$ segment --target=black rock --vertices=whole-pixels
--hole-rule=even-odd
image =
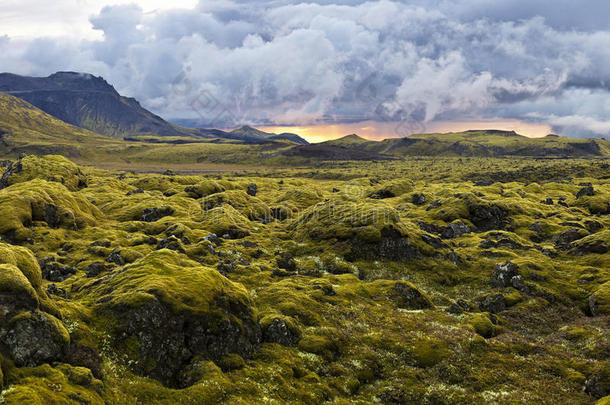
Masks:
[[[210,234],[206,236],[203,239],[209,241],[217,246],[219,246],[223,244],[222,239],[215,234]]]
[[[33,367],[46,363],[63,360],[70,341],[65,339],[60,329],[58,320],[52,321],[50,316],[37,311],[28,314],[28,316],[19,317],[13,322],[10,328],[2,337],[3,342],[9,350],[16,365],[20,367],[24,366]]]
[[[85,268],[85,272],[87,277],[95,277],[97,276],[108,268],[107,265],[101,262],[94,262]]]
[[[480,205],[477,205],[469,207],[470,216],[470,220],[476,227],[479,231],[483,232],[495,229],[502,229],[506,224],[508,214],[505,210],[496,205],[486,206]]]
[[[131,195],[144,193],[144,190],[140,188],[133,190],[126,193],[126,196],[131,196]]]
[[[610,395],[610,366],[606,365],[602,365],[595,370],[587,379],[585,382],[585,392],[592,396],[593,398],[597,399],[605,397]]]
[[[421,234],[421,239],[429,245],[436,249],[446,248],[450,247],[446,244],[440,239],[439,238],[424,234]]]
[[[252,183],[247,186],[247,194],[251,196],[256,196],[257,194],[258,188],[256,184]]]
[[[234,272],[236,264],[234,260],[223,260],[218,263],[217,268],[218,271],[225,276],[226,276],[231,273]]]
[[[57,287],[56,284],[52,283],[47,287],[46,291],[47,295],[53,295],[58,296],[63,298],[67,298],[68,294],[66,289],[62,287]]]
[[[42,273],[42,277],[47,280],[54,282],[61,282],[75,274],[76,274],[77,270],[75,268],[57,263],[54,258],[46,258],[40,261],[40,265]]]
[[[101,247],[108,248],[111,246],[111,242],[106,240],[99,240],[101,241],[96,241],[90,244],[90,246],[95,247]]]
[[[584,196],[591,196],[595,195],[595,192],[593,186],[589,185],[585,187],[584,187],[577,192],[576,194],[576,198],[580,198]]]
[[[114,263],[118,265],[124,265],[125,263],[125,259],[121,256],[120,251],[114,250],[116,251],[111,252],[107,258],[106,257],[106,261],[110,263]]]
[[[175,210],[171,207],[162,207],[160,208],[145,208],[142,213],[141,220],[147,222],[154,222],[164,217],[173,215]]]
[[[296,262],[291,254],[290,254],[286,252],[282,252],[276,257],[276,261],[277,265],[280,269],[283,269],[289,272],[295,272],[297,267]]]
[[[412,195],[412,200],[413,204],[418,205],[418,206],[421,205],[425,204],[426,200],[426,198],[424,194],[420,193],[417,193]]]
[[[467,233],[472,232],[471,228],[463,222],[456,223],[452,223],[448,225],[442,230],[441,235],[442,238],[447,239],[458,238]]]
[[[172,235],[167,238],[159,241],[156,247],[157,250],[164,249],[168,249],[176,251],[180,253],[185,253],[185,251],[182,245],[181,240]]]
[[[278,317],[273,319],[267,325],[263,326],[263,341],[271,343],[276,343],[285,346],[293,346],[297,344],[300,339],[301,335],[300,331],[295,327],[287,322],[283,319]]]
[[[553,235],[553,239],[556,245],[556,248],[561,249],[567,249],[571,247],[571,243],[580,239],[585,236],[579,229],[575,228],[570,229],[565,231],[558,234]]]
[[[489,312],[493,314],[501,312],[505,310],[507,306],[506,307],[506,302],[505,297],[501,294],[493,294],[485,297],[483,301],[479,303],[479,309],[482,311]]]
[[[519,284],[519,280],[523,280],[518,270],[518,266],[511,262],[507,262],[503,264],[497,264],[494,269],[492,275],[491,283],[492,287],[501,288],[514,286],[514,284]]]

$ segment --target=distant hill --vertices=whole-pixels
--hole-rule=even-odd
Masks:
[[[229,134],[236,137],[233,139],[250,140],[248,141],[265,140],[286,140],[294,142],[299,144],[306,145],[309,143],[297,134],[289,133],[280,133],[282,134],[269,133],[262,131],[247,125],[245,125],[230,132]]]
[[[579,139],[556,136],[548,136],[541,138],[531,138],[520,135],[513,131],[489,130],[472,130],[458,133],[432,134],[418,134],[403,138],[391,138],[380,141],[367,140],[354,134],[318,144],[327,147],[338,147],[396,157],[409,156],[458,156],[493,157],[520,156],[541,157],[601,157],[610,155],[610,142],[599,139]],[[298,154],[295,150],[285,153]],[[306,148],[296,146],[306,152]]]
[[[189,136],[198,135],[195,131],[173,125],[142,107],[136,99],[122,96],[107,82],[102,78],[85,73],[67,72],[59,72],[46,77],[28,77],[7,73],[0,74],[0,92],[4,92],[22,99],[51,115],[65,122],[109,137],[120,138],[127,136],[149,135],[164,136]]]

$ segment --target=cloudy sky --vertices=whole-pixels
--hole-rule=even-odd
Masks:
[[[414,132],[445,131],[479,128],[515,129],[533,137],[551,132],[574,137],[610,137],[610,2],[603,0],[418,0],[389,1],[325,0],[308,2],[265,0],[164,0],[142,1],[57,0],[45,3],[32,0],[3,0],[0,4],[0,70],[27,75],[47,75],[59,70],[83,71],[104,77],[124,95],[136,97],[145,107],[169,119],[188,124],[226,128],[248,123],[274,129],[281,126],[306,132],[311,138],[357,132],[372,138],[407,135]]]

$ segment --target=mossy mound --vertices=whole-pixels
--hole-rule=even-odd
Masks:
[[[504,229],[509,223],[509,209],[507,205],[502,203],[487,201],[471,193],[459,193],[447,198],[440,200],[438,207],[431,209],[431,217],[449,223],[459,219],[467,221],[475,227],[478,231],[483,232],[496,229]]]
[[[291,188],[284,193],[276,202],[280,203],[283,202],[290,202],[300,209],[304,209],[313,205],[319,202],[323,199],[323,195],[319,190],[313,189],[313,190],[305,188]]]
[[[596,289],[589,297],[589,307],[591,314],[595,316],[600,315],[610,315],[610,280]]]
[[[64,185],[69,191],[77,191],[87,185],[87,178],[80,169],[80,168],[69,160],[62,156],[56,155],[50,155],[39,157],[31,155],[20,159],[9,166],[0,180],[0,189],[11,185],[37,179],[60,183]]]
[[[93,282],[79,288],[80,293],[98,302],[96,309],[97,313],[110,315],[116,324],[113,333],[116,346],[122,349],[134,359],[134,372],[155,378],[170,386],[185,386],[185,381],[180,374],[195,356],[218,361],[228,353],[235,353],[247,357],[251,355],[261,338],[261,331],[247,293],[241,285],[231,282],[215,270],[198,264],[173,251],[163,249],[152,253],[119,271],[110,273],[101,283]],[[136,339],[135,349],[130,343],[130,339]]]
[[[217,182],[213,180],[206,179],[194,185],[186,187],[184,191],[187,192],[190,197],[195,198],[199,198],[206,197],[212,194],[221,193],[225,191],[225,187]]]
[[[388,205],[381,203],[364,202],[354,203],[339,199],[331,199],[306,209],[289,227],[293,232],[295,239],[302,240],[348,242],[346,256],[351,260],[360,258],[367,259],[379,258],[400,261],[421,256],[421,251],[415,242],[410,240],[409,235],[422,233],[414,227],[410,228],[400,220],[398,212]]]
[[[369,198],[379,199],[383,199],[388,198],[397,197],[410,192],[414,189],[413,183],[409,180],[404,180],[400,179],[387,182],[381,186],[377,188],[369,194]]]
[[[42,283],[41,271],[38,263],[34,255],[28,248],[1,243],[0,244],[0,263],[10,264],[17,267],[19,270],[36,291],[40,291]]]
[[[102,405],[106,402],[101,397],[103,386],[102,382],[94,378],[88,370],[81,367],[73,367],[65,364],[55,367],[46,364],[35,368],[14,370],[14,374],[8,378],[20,380],[18,385],[13,385],[2,393],[2,402],[7,405],[38,404],[50,404],[54,405],[65,404],[79,404]]]
[[[225,235],[232,239],[237,239],[245,237],[249,235],[252,228],[252,224],[247,218],[234,208],[232,206],[224,204],[224,205],[208,210],[204,212],[204,218],[201,223],[201,227],[208,230],[221,237],[225,237]]]
[[[78,193],[72,193],[68,190],[63,185],[42,180],[34,180],[21,183],[18,183],[0,191],[0,211],[4,213],[0,221],[0,234],[15,242],[23,242],[32,237],[31,227],[35,221],[42,221],[52,228],[80,229],[86,226],[95,224],[102,215],[100,211],[95,207],[83,196]]]
[[[238,211],[244,216],[252,220],[257,220],[268,221],[271,217],[271,213],[269,207],[262,201],[258,198],[249,195],[245,192],[240,190],[230,190],[225,192],[213,194],[206,197],[202,202],[202,206],[204,210],[211,210],[224,204],[230,205]]]
[[[24,248],[0,244],[0,298],[0,340],[17,366],[36,366],[46,362],[60,360],[65,356],[69,342],[69,335],[59,320],[39,309],[54,309],[48,302],[48,298],[41,288],[41,272],[31,252]]]

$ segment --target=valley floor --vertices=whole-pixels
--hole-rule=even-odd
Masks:
[[[605,160],[554,160],[470,158],[416,158],[384,162],[343,162],[291,169],[225,165],[158,166],[152,163],[120,168],[111,164],[94,167],[79,166],[60,156],[25,156],[0,168],[0,324],[1,404],[216,404],[321,404],[399,404],[610,403],[610,162]]]

